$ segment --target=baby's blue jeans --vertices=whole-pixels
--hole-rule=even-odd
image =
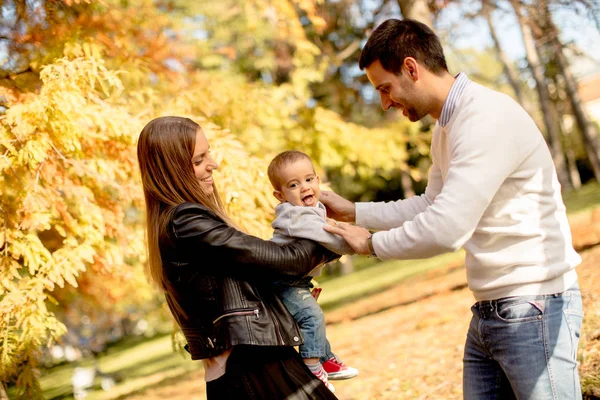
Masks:
[[[319,358],[322,362],[333,356],[329,343],[326,337],[326,331],[324,314],[316,299],[312,297],[311,290],[313,286],[309,277],[301,280],[292,282],[276,282],[275,289],[280,298],[300,327],[304,341],[303,345],[299,345],[299,352],[302,358]]]

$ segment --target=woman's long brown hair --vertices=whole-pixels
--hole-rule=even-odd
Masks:
[[[146,205],[146,234],[148,258],[145,268],[148,275],[162,290],[166,290],[168,283],[165,279],[160,252],[159,240],[167,238],[167,225],[176,206],[185,202],[200,204],[210,209],[231,225],[231,220],[227,216],[222,201],[213,183],[213,193],[209,195],[203,191],[194,173],[192,161],[197,132],[202,127],[187,117],[167,116],[153,119],[142,129],[138,142],[137,153]]]

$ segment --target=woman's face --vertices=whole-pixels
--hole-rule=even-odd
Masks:
[[[212,171],[218,168],[218,164],[213,159],[210,154],[210,147],[206,137],[201,129],[199,128],[196,134],[196,140],[194,152],[191,160],[193,165],[195,175],[203,190],[208,194],[213,194],[213,182]]]

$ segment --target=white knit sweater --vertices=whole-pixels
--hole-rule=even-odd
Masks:
[[[356,203],[356,224],[375,230],[373,245],[379,259],[414,259],[430,257],[465,247],[468,284],[477,300],[489,300],[509,296],[558,293],[564,290],[577,280],[575,268],[582,260],[572,247],[572,239],[555,169],[549,150],[538,128],[528,114],[508,96],[470,81],[458,101],[456,109],[445,128],[436,123],[433,134],[431,149],[433,164],[429,173],[428,184],[424,195],[394,202]]]

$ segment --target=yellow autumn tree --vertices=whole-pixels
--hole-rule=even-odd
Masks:
[[[60,339],[66,328],[47,307],[56,289],[69,285],[76,288],[83,273],[98,277],[86,291],[103,297],[111,307],[127,294],[151,293],[144,289],[146,283],[139,271],[144,258],[143,232],[140,217],[143,206],[135,152],[135,143],[140,129],[150,117],[168,113],[190,116],[205,126],[221,164],[223,192],[232,215],[251,233],[267,236],[266,221],[274,206],[264,174],[266,163],[249,156],[240,143],[228,132],[188,112],[191,108],[175,101],[162,101],[160,109],[149,108],[143,118],[133,114],[143,106],[126,93],[116,71],[109,71],[101,60],[82,57],[73,59],[63,58],[43,68],[40,75],[42,87],[39,93],[29,94],[10,107],[0,121],[0,150],[4,156],[0,169],[2,228],[0,236],[1,257],[0,333],[0,376],[5,383],[14,379],[22,397],[34,398],[40,394],[36,379],[41,346]],[[257,218],[256,209],[262,209],[264,218]]]
[[[0,82],[6,110],[0,117],[0,267],[0,379],[4,385],[15,384],[20,398],[42,398],[38,381],[41,349],[59,341],[67,328],[53,310],[67,307],[71,296],[83,297],[95,308],[111,311],[156,300],[159,294],[150,287],[140,268],[144,262],[143,205],[136,161],[136,139],[142,127],[152,118],[163,115],[186,115],[203,125],[220,166],[216,181],[232,216],[244,230],[265,238],[270,237],[275,200],[265,172],[273,153],[295,146],[311,154],[322,171],[329,167],[346,168],[348,174],[372,174],[376,170],[407,168],[403,143],[411,136],[403,125],[371,129],[348,123],[335,113],[319,107],[307,108],[308,85],[323,78],[319,49],[304,38],[299,20],[301,11],[318,23],[313,1],[255,0],[250,11],[242,0],[226,3],[243,11],[228,28],[241,34],[251,22],[264,39],[267,50],[270,43],[296,43],[289,80],[276,84],[250,77],[239,54],[230,55],[211,38],[191,40],[178,34],[182,18],[171,10],[172,2],[102,0],[101,2],[65,1],[45,2],[47,29],[37,24],[31,35],[19,39],[37,51],[30,58],[27,73],[12,75]],[[280,66],[274,52],[264,68],[275,72]],[[258,16],[249,19],[243,12]]]
[[[124,259],[143,252],[139,226],[124,224],[129,207],[139,207],[139,191],[135,187],[135,126],[126,110],[114,105],[123,89],[116,73],[106,69],[99,60],[79,58],[74,60],[62,59],[44,68],[40,75],[42,87],[39,93],[24,95],[20,102],[11,106],[0,121],[0,148],[3,154],[0,178],[3,189],[1,201],[3,231],[1,235],[2,254],[0,274],[3,293],[0,303],[2,342],[0,373],[4,381],[18,371],[17,386],[25,389],[24,396],[30,398],[35,396],[39,346],[62,335],[66,329],[47,309],[48,296],[55,288],[68,284],[77,287],[77,276],[88,268],[126,280],[127,271],[122,268]]]

